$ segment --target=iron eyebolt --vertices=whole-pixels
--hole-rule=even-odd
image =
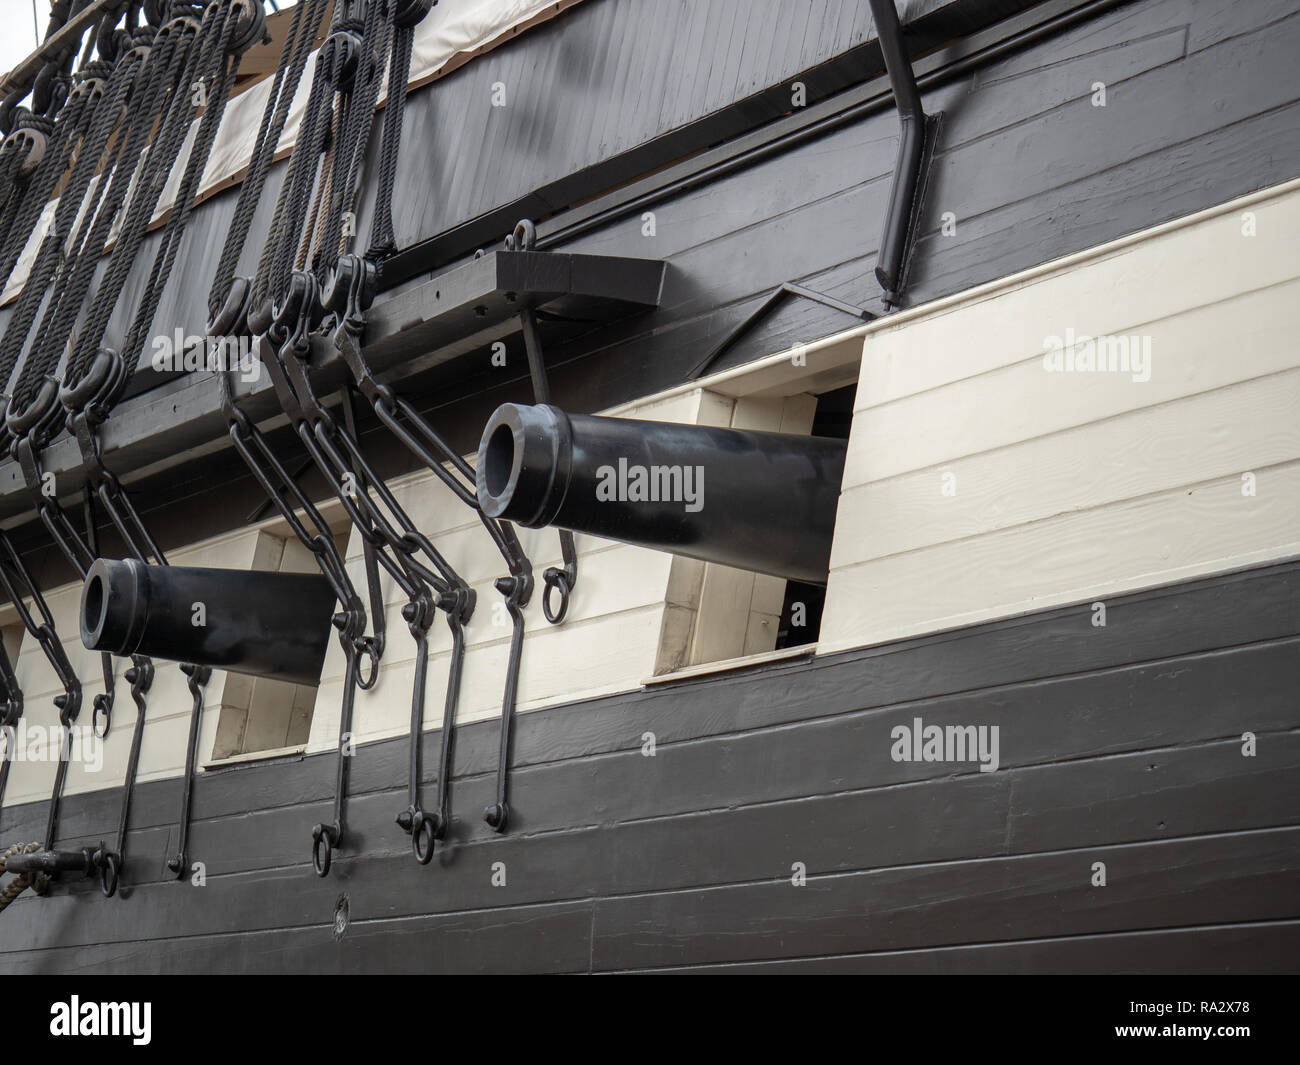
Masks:
[[[92,723],[92,729],[95,737],[102,740],[108,735],[111,725],[111,719],[113,700],[111,693],[101,693],[96,695],[93,700]],[[100,724],[102,717],[102,729]]]
[[[436,841],[442,837],[442,819],[438,813],[427,814],[417,808],[412,813],[411,830],[413,852],[420,865],[427,865],[433,857]]]
[[[549,624],[560,624],[564,619],[568,610],[571,593],[571,586],[568,576],[563,570],[552,567],[544,572],[544,589],[542,599],[543,613]],[[552,590],[559,591],[559,609],[552,608]]]
[[[314,869],[317,875],[322,878],[328,875],[331,866],[333,849],[339,842],[339,828],[335,825],[328,825],[318,824],[313,827],[312,835],[313,839],[312,858]]]
[[[98,867],[102,894],[107,898],[113,897],[118,889],[120,878],[120,857],[115,853],[106,850],[101,847],[94,855],[95,862]]]
[[[380,664],[380,651],[373,636],[363,636],[354,641],[354,648],[358,655],[357,686],[359,690],[370,690],[377,683]],[[370,664],[370,670],[368,675],[360,663],[361,658],[367,659]]]
[[[413,848],[416,859],[423,865],[428,863],[432,858],[437,840],[444,836],[444,823],[440,813],[425,813],[419,806],[413,805],[396,816],[395,821],[405,831],[411,835]]]
[[[536,241],[536,227],[532,220],[526,218],[520,220],[505,241],[505,245],[508,250],[519,251],[531,250],[534,246]]]

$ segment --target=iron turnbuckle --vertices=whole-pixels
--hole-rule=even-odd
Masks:
[[[442,810],[429,814],[422,809],[420,798],[420,761],[421,725],[424,708],[424,684],[428,653],[427,641],[435,610],[435,604],[427,589],[422,588],[420,593],[403,606],[402,615],[417,643],[417,664],[412,696],[412,706],[409,795],[410,801],[407,809],[396,815],[395,822],[411,836],[414,855],[420,864],[428,864],[433,856],[436,841],[446,833]]]
[[[334,808],[334,820],[330,823],[317,823],[312,830],[312,861],[315,874],[323,878],[329,874],[334,851],[339,847],[345,832],[344,814],[349,754],[344,746],[352,741],[350,735],[353,702],[356,690],[361,687],[359,680],[359,660],[365,643],[362,634],[365,621],[365,612],[359,599],[354,596],[344,609],[332,616],[331,621],[337,630],[347,663],[343,706],[340,718],[338,761]],[[378,663],[376,659],[375,668],[377,676]]]
[[[547,622],[559,625],[566,617],[573,588],[576,582],[577,570],[576,554],[572,551],[572,541],[565,538],[562,542],[562,549],[565,556],[565,563],[562,568],[548,567],[543,573],[544,587],[542,598],[542,609]],[[559,592],[559,606],[552,607],[552,591]]]
[[[193,769],[196,758],[200,719],[203,708],[203,689],[211,676],[211,667],[192,664],[181,664],[181,670],[187,677],[187,682],[192,698],[190,732],[187,753],[186,771],[179,824],[179,839],[176,853],[167,859],[167,867],[178,879],[184,874],[187,864],[188,838],[192,797]]]
[[[137,707],[137,718],[127,769],[117,850],[108,850],[102,842],[91,857],[99,874],[101,891],[105,898],[112,898],[118,890],[123,866],[131,796],[134,787],[146,706],[146,695],[153,682],[155,671],[152,661],[146,656],[132,655],[132,666],[125,671],[124,677],[130,685],[130,694]]]
[[[483,816],[485,823],[497,833],[505,833],[509,820],[509,807],[507,798],[509,755],[518,678],[522,649],[524,622],[523,610],[531,597],[533,582],[530,571],[497,579],[493,586],[505,599],[505,604],[512,621],[512,635],[507,673],[506,693],[503,700],[495,802],[485,808]]]

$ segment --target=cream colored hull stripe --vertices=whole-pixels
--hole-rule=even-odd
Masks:
[[[1080,600],[1103,605],[1107,596],[1300,554],[1300,297],[1300,181],[1288,183],[880,322],[867,329],[819,646],[822,654],[999,618]]]

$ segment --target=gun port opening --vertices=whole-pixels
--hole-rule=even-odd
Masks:
[[[786,582],[774,649],[779,650],[816,643],[818,639],[826,594],[826,586],[790,580]],[[853,414],[856,385],[849,385],[818,395],[813,422],[809,435],[848,440]]]

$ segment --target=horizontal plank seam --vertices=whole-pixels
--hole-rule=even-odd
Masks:
[[[1184,843],[1272,834],[1280,836],[1300,831],[1300,824],[1197,834],[1154,840],[1099,844],[1012,855],[999,855],[902,864],[891,866],[809,873],[809,882],[976,864],[1010,862],[1081,853],[1110,852],[1141,847],[1159,847]],[[656,890],[579,895],[570,897],[474,908],[379,917],[352,917],[351,925],[370,923],[488,914],[561,905],[623,901],[787,884],[790,877],[783,875],[723,883]],[[299,865],[210,877],[208,881],[244,878],[251,882],[270,873],[309,869],[310,861]],[[330,926],[316,920],[298,925],[280,925],[247,931],[274,931]],[[9,948],[0,945],[0,955],[25,953],[34,948],[23,947]],[[37,895],[19,898],[19,904],[34,905],[41,901]],[[85,894],[99,890],[91,884]],[[196,937],[222,933],[195,933]],[[95,944],[69,944],[64,946],[86,946]],[[173,939],[192,938],[179,935]]]
[[[979,694],[1002,694],[1017,689],[1051,685],[1066,679],[1092,678],[1129,670],[1145,669],[1231,654],[1241,654],[1256,648],[1266,650],[1300,642],[1300,620],[1298,616],[1297,635],[1204,649],[1192,653],[1160,657],[947,692],[873,706],[862,707],[762,725],[664,741],[656,745],[659,750],[732,738],[743,738],[820,722],[830,722],[862,715],[882,713]],[[640,748],[631,746],[530,762],[514,762],[516,770],[548,767],[624,756]],[[237,811],[208,818],[195,818],[196,823],[216,822],[256,813],[307,808],[330,800],[333,783],[326,783],[319,797],[263,807],[255,811]],[[495,769],[485,769],[477,772],[452,775],[453,785],[461,785],[495,776]],[[352,797],[403,791],[404,785],[350,791]],[[114,794],[121,785],[75,793],[76,798]],[[26,807],[44,808],[49,800],[39,799],[4,807],[7,813]],[[132,827],[140,829],[166,827],[174,822],[167,820]],[[436,776],[422,777],[422,784],[436,783]],[[179,774],[154,780],[180,780]],[[441,729],[432,729],[422,733],[431,737]],[[1201,738],[1205,742],[1213,742],[1227,737]],[[320,752],[320,757],[331,757],[332,752]],[[1138,753],[1139,749],[1110,754]],[[492,723],[492,718],[470,724]],[[362,744],[358,750],[364,750],[371,744]],[[230,772],[242,768],[231,766]]]
[[[995,366],[967,376],[941,381],[890,399],[855,407],[854,418],[867,411],[878,411],[928,394],[1041,362],[1046,352],[1039,351],[1010,362]],[[1237,301],[1300,282],[1300,269],[1295,274],[1257,287],[1230,294],[1207,303],[1188,306],[1160,317],[1132,323],[1119,327],[1125,334],[1168,322],[1211,308],[1219,308]],[[1237,379],[1195,392],[1189,392],[1136,410],[1154,409],[1167,403],[1212,392],[1296,369],[1294,365],[1250,377]],[[1082,422],[1068,428],[1094,424],[1133,412],[1123,411],[1092,422]],[[863,358],[870,358],[872,352],[869,345]],[[1046,436],[1062,430],[1058,429],[1042,435]]]
[[[659,815],[613,819],[511,833],[508,839],[531,842],[546,838],[585,834],[596,829],[611,829],[686,820],[692,818],[806,804],[823,800],[876,794],[911,788],[925,788],[994,776],[973,770],[941,774],[924,778],[818,792],[789,794],[775,798],[687,810]],[[1241,743],[1240,734],[1233,734],[1175,744],[1103,753],[1044,762],[1004,766],[1000,771],[1013,785],[1028,773],[1091,762],[1200,750]],[[371,848],[362,856],[370,858],[393,858],[408,852],[404,839],[394,831],[391,843]],[[480,846],[502,843],[502,836],[485,836],[456,842],[456,853]],[[298,867],[296,863],[288,865],[255,866],[221,874],[210,874],[211,878]],[[1256,739],[1279,738],[1300,734],[1299,725],[1291,728],[1255,731]],[[93,843],[102,832],[61,837],[61,846],[77,845],[82,841]],[[233,814],[194,822],[211,825],[242,820],[249,814]],[[132,826],[131,836],[156,833],[170,826],[162,824],[151,826]],[[1009,831],[1014,820],[1026,815],[1009,800],[1006,816]],[[365,793],[371,796],[391,795],[395,802],[405,793],[403,787]],[[275,808],[282,813],[318,806],[327,800]],[[155,879],[135,879],[134,885],[163,883],[175,878],[162,874]],[[1008,843],[1001,852],[1002,856],[1013,854]],[[1269,766],[1267,771],[1281,771],[1287,766]],[[1153,837],[1149,842],[1167,837]]]
[[[851,573],[878,562],[906,557],[942,547],[949,547],[981,540],[1016,531],[1029,529],[1083,514],[1108,511],[1131,504],[1188,494],[1192,491],[1218,485],[1241,482],[1241,470],[1206,479],[1172,484],[1137,494],[1077,508],[1062,510],[1030,519],[928,543],[842,564],[831,569],[832,574]],[[1249,472],[1262,473],[1300,466],[1300,454],[1293,457],[1264,465],[1252,465]],[[1300,527],[1295,538],[1287,544],[1300,544]],[[945,464],[951,466],[959,464],[961,459]]]
[[[1056,437],[1126,419],[1138,420],[1149,413],[1214,394],[1239,389],[1275,378],[1300,374],[1300,361],[1295,365],[1199,391],[1174,396],[1150,405],[1117,412],[1092,421],[1059,427],[1046,432],[989,447],[963,453],[952,458],[908,469],[851,485],[842,494],[870,486],[886,484],[929,472],[937,471],[974,458],[989,456],[1016,448],[1026,443],[1038,443]],[[967,381],[977,378],[963,378]]]
[[[788,955],[738,961],[701,962],[695,965],[648,966],[624,969],[599,969],[592,972],[614,975],[626,973],[688,971],[698,969],[740,968],[777,963],[813,962],[827,960],[924,955],[940,951],[971,951],[992,948],[1111,939],[1122,937],[1179,935],[1237,929],[1284,927],[1300,924],[1300,920],[1288,918],[1173,926],[1001,940],[992,940],[856,952],[804,955]]]

